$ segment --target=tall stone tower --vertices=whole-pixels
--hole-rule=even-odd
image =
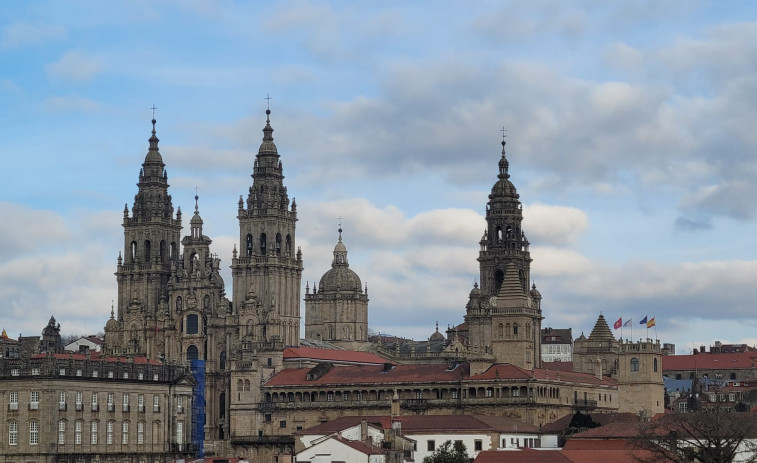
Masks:
[[[473,353],[491,354],[496,362],[505,362],[529,369],[540,367],[541,340],[540,335],[542,315],[541,308],[541,296],[535,287],[529,290],[530,272],[530,262],[529,243],[521,227],[522,219],[522,205],[515,187],[509,179],[509,164],[505,154],[505,142],[503,139],[498,178],[492,189],[486,208],[487,227],[481,240],[479,256],[481,287],[475,286],[470,295],[465,317],[469,332],[470,347]]]
[[[264,136],[254,163],[253,180],[245,203],[240,195],[238,206],[238,217],[240,229],[239,253],[235,249],[232,260],[233,290],[233,302],[234,310],[245,314],[246,333],[254,342],[279,341],[286,345],[299,345],[300,312],[299,308],[301,276],[303,268],[300,250],[295,248],[295,231],[297,219],[296,204],[294,200],[290,203],[286,188],[283,184],[283,169],[272,134],[273,130],[270,124],[270,110],[266,110],[266,124],[263,130]]]
[[[123,255],[119,254],[116,274],[118,286],[117,325],[110,322],[110,330],[106,330],[106,346],[111,352],[132,355],[143,355],[154,357],[158,355],[152,334],[160,304],[166,306],[169,297],[168,288],[172,265],[176,265],[178,258],[181,227],[181,211],[174,213],[171,197],[168,193],[167,173],[159,150],[155,127],[156,121],[152,119],[152,134],[149,140],[149,148],[139,174],[138,189],[130,215],[126,205],[123,212],[124,244]]]
[[[347,249],[342,240],[342,230],[340,226],[338,241],[333,252],[332,266],[321,278],[318,287],[314,285],[312,293],[306,288],[305,301],[306,312],[305,339],[325,340],[350,350],[356,350],[367,341],[368,319],[368,301],[367,288],[363,290],[359,276],[348,266]]]

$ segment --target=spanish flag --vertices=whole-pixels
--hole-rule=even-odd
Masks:
[[[648,328],[655,326],[655,318],[653,317],[647,321],[646,326]]]

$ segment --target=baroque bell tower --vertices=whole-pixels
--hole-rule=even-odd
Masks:
[[[144,355],[152,357],[158,355],[151,334],[155,326],[159,308],[166,306],[169,297],[168,290],[172,264],[177,262],[179,250],[181,227],[181,210],[175,216],[171,197],[168,193],[168,180],[164,162],[158,148],[158,141],[155,128],[157,120],[153,119],[148,151],[139,174],[138,189],[130,214],[126,204],[123,211],[124,245],[123,255],[119,254],[116,274],[118,286],[118,299],[116,319],[118,323],[119,333],[108,329],[111,339],[106,339],[107,347],[129,355]],[[111,323],[112,328],[117,327]]]
[[[283,167],[273,137],[273,129],[270,123],[270,109],[267,109],[263,140],[255,159],[252,176],[253,180],[245,202],[241,195],[238,204],[238,217],[240,229],[239,250],[235,248],[232,259],[233,293],[233,307],[245,326],[245,334],[251,342],[281,342],[285,345],[298,345],[300,322],[300,286],[303,267],[301,251],[295,247],[296,239],[295,233],[297,218],[296,202],[289,200],[287,189],[283,183]]]
[[[498,178],[491,191],[486,208],[487,227],[481,240],[478,260],[480,268],[480,289],[476,285],[470,295],[465,318],[468,325],[471,349],[480,353],[492,354],[496,362],[513,364],[528,369],[540,367],[541,321],[541,296],[534,286],[529,290],[531,256],[529,252],[529,243],[521,227],[523,218],[522,205],[515,187],[509,179],[509,163],[506,157],[505,143],[503,138]]]

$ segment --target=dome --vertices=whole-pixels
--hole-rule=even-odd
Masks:
[[[345,266],[334,266],[323,275],[319,283],[319,292],[328,291],[335,291],[337,290],[362,292],[362,285],[359,276],[352,270]]]
[[[148,152],[145,158],[145,164],[163,164],[162,156],[160,154],[158,148],[158,144],[159,140],[156,135],[155,125],[157,120],[153,119],[152,122],[153,127],[151,136],[149,139],[149,143],[150,143]]]
[[[334,258],[332,262],[332,268],[323,275],[319,283],[319,291],[335,291],[337,290],[362,292],[362,285],[359,276],[349,268],[347,257],[347,249],[342,240],[342,230],[340,226],[338,231],[339,235],[338,242],[335,247],[333,252]]]
[[[490,197],[513,197],[517,198],[518,196],[516,189],[512,182],[506,178],[502,178],[496,182],[492,188]]]
[[[438,324],[436,330],[430,337],[429,340],[432,341],[443,341],[445,340],[445,336],[440,333],[438,329]]]
[[[105,329],[107,331],[113,331],[118,330],[118,322],[114,319],[116,318],[111,318],[106,322]]]

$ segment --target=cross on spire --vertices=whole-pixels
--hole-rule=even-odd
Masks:
[[[147,108],[152,110],[152,118],[155,119],[155,111],[157,108],[154,103],[151,108]]]
[[[198,212],[198,193],[199,187],[197,186],[195,186],[195,192],[196,192],[195,196],[195,200],[196,204],[195,205],[195,212]]]
[[[267,100],[267,110],[270,110],[270,101],[272,98],[269,93],[268,93],[266,98],[263,99]]]
[[[503,126],[500,130],[502,133],[502,139],[503,143],[505,142],[506,134],[506,128]]]

